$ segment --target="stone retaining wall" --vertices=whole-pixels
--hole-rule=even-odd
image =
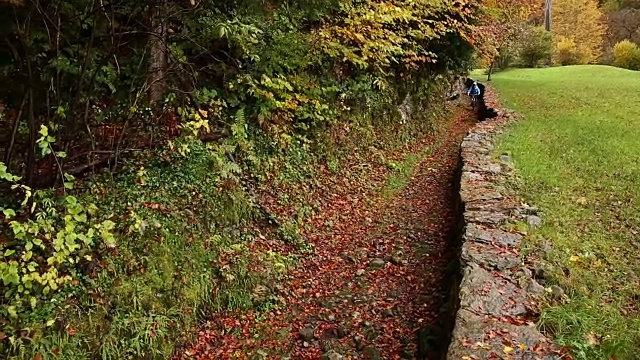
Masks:
[[[493,153],[495,138],[506,125],[517,118],[514,114],[501,112],[497,118],[477,124],[464,140],[461,146],[462,166],[460,192],[463,207],[464,227],[462,238],[461,261],[462,278],[459,291],[459,307],[457,311],[453,333],[447,356],[450,360],[493,359],[559,359],[551,342],[536,329],[531,313],[535,296],[544,294],[544,288],[531,278],[531,271],[524,266],[519,251],[523,235],[506,230],[506,222],[526,221],[532,226],[539,226],[541,221],[534,208],[517,204],[502,185],[512,169],[511,157],[504,155],[496,160]],[[488,98],[492,98],[489,89]]]

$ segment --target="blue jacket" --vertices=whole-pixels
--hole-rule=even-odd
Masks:
[[[474,95],[480,95],[480,90],[477,84],[473,84],[468,91],[468,94],[469,96]]]

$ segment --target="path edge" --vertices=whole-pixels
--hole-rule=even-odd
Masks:
[[[545,289],[534,279],[531,271],[525,267],[519,251],[524,235],[504,230],[504,225],[517,219],[538,227],[541,221],[535,208],[517,203],[502,185],[513,173],[513,163],[510,156],[504,155],[496,159],[494,153],[495,139],[512,123],[523,118],[512,111],[499,110],[497,118],[478,123],[470,130],[460,146],[460,184],[459,188],[461,219],[459,240],[461,244],[460,259],[460,273],[456,299],[457,303],[451,339],[446,356],[448,360],[465,360],[501,358],[561,359],[552,341],[538,331],[531,315],[538,297],[544,295]],[[495,108],[500,109],[491,88],[487,87],[486,102]]]

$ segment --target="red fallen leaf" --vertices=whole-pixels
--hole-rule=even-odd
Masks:
[[[33,359],[34,360],[43,360],[43,356],[40,354],[36,354]]]
[[[59,356],[61,353],[61,352],[60,348],[56,347],[55,346],[52,350],[52,352],[55,356]]]
[[[72,336],[76,335],[76,329],[73,327],[68,327],[67,332],[70,336]]]

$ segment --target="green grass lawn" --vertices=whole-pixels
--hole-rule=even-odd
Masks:
[[[498,151],[512,154],[519,175],[518,192],[522,197],[542,210],[545,225],[531,234],[528,244],[533,245],[546,240],[555,247],[547,258],[557,271],[552,281],[564,288],[570,298],[562,303],[551,303],[544,307],[540,325],[554,334],[558,342],[571,348],[577,359],[638,359],[640,352],[640,99],[640,72],[601,66],[576,66],[541,69],[512,70],[496,74],[493,83],[504,105],[526,115],[526,120],[514,124],[499,140]]]

